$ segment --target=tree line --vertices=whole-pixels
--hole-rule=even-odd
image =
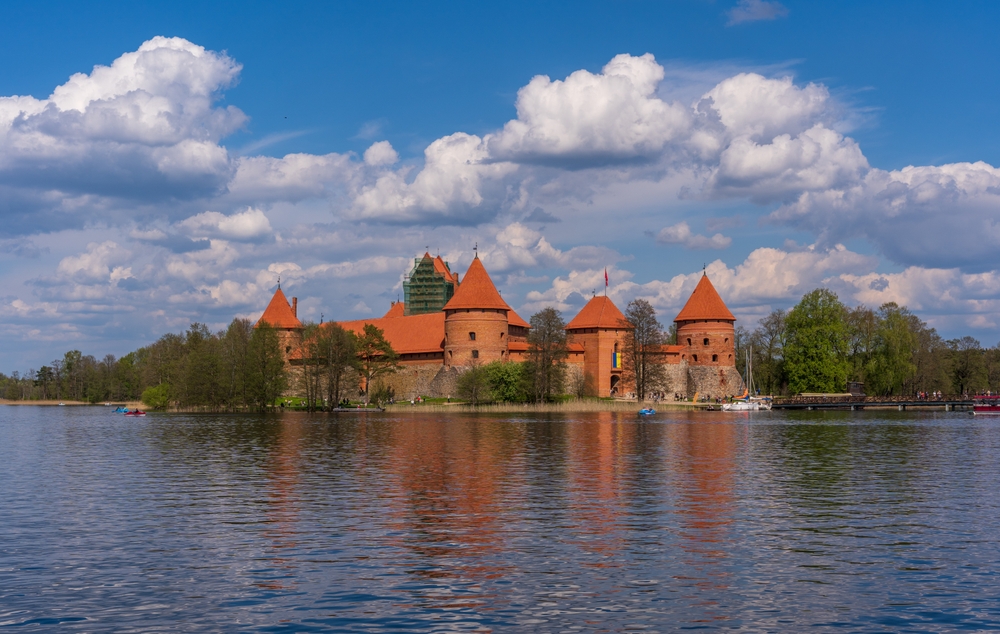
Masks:
[[[755,385],[764,394],[798,394],[804,392],[840,393],[845,391],[848,381],[863,382],[865,393],[876,396],[913,395],[920,393],[969,394],[1000,390],[1000,345],[985,349],[976,338],[968,336],[946,340],[909,310],[894,303],[886,303],[876,309],[863,306],[848,307],[830,290],[821,288],[806,294],[797,305],[786,311],[776,310],[761,319],[753,330],[737,326],[735,338],[740,369],[746,353],[750,351]]]
[[[11,400],[47,399],[104,402],[142,401],[151,407],[160,408],[172,404],[184,407],[202,407],[216,409],[252,409],[265,407],[287,388],[287,380],[277,331],[266,324],[256,328],[250,320],[236,319],[224,330],[212,333],[205,324],[193,323],[185,333],[164,335],[154,343],[118,358],[110,354],[100,360],[76,350],[68,351],[63,358],[24,373],[0,374],[0,394]]]
[[[100,359],[74,350],[36,370],[0,376],[0,397],[11,400],[53,399],[98,402],[142,401],[155,409],[170,406],[224,410],[261,409],[272,406],[281,395],[294,391],[312,408],[333,405],[354,397],[382,403],[394,397],[384,378],[398,369],[398,355],[379,329],[370,324],[357,335],[334,324],[306,324],[300,358],[301,371],[293,377],[286,371],[279,332],[264,323],[255,328],[250,320],[236,318],[226,329],[212,333],[205,324],[193,323],[186,332],[165,335],[152,344],[118,358],[109,354]],[[946,340],[906,308],[888,302],[877,309],[845,306],[834,292],[821,288],[808,293],[789,311],[776,310],[761,319],[752,330],[738,325],[735,338],[738,368],[743,372],[745,355],[751,355],[755,385],[762,393],[778,395],[806,392],[844,392],[848,381],[862,382],[868,395],[911,395],[919,392],[957,394],[1000,390],[1000,346],[985,348],[972,336]],[[565,395],[581,396],[599,392],[588,375],[568,372],[565,323],[556,308],[545,308],[531,317],[526,360],[521,363],[498,362],[470,367],[459,379],[457,396],[474,403],[550,401]],[[622,342],[623,379],[641,401],[654,389],[668,390],[662,346],[677,342],[674,326],[664,330],[651,303],[638,298],[628,304],[624,313],[630,333]]]

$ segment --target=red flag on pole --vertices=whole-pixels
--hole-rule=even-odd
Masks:
[[[608,287],[608,275],[607,270],[605,267],[604,275],[606,288]]]

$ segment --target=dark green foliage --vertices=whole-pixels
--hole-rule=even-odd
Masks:
[[[249,403],[261,410],[271,407],[275,401],[287,389],[287,377],[279,338],[275,329],[266,323],[260,323],[254,329],[247,348],[247,362],[246,385]]]

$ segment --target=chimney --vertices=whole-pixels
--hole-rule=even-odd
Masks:
[[[293,297],[292,300],[292,307],[293,317],[294,315],[297,319],[297,297]]]

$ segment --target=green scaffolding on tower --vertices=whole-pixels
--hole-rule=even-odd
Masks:
[[[403,284],[404,292],[404,315],[416,315],[441,311],[454,294],[457,284],[457,276],[451,273],[449,265],[440,258],[431,258],[428,253],[421,258],[416,258],[412,269]]]

